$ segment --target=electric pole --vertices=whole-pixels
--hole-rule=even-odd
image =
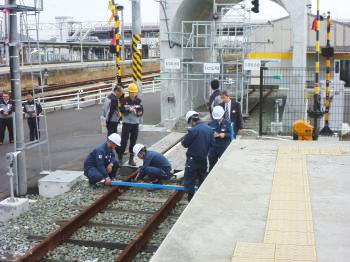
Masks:
[[[9,23],[10,27],[9,34],[9,54],[10,68],[11,90],[12,98],[14,102],[15,110],[15,128],[16,132],[15,147],[16,147],[15,151],[21,151],[22,153],[17,156],[18,194],[21,195],[25,195],[27,192],[27,178],[26,173],[25,154],[24,147],[25,149],[22,107],[20,74],[19,61],[19,47],[20,43],[18,38],[17,25],[17,9],[16,0],[8,0],[9,9]]]
[[[132,73],[134,82],[137,84],[139,91],[140,97],[142,94],[142,55],[141,32],[141,13],[140,0],[132,0],[132,30],[133,34],[132,39]]]

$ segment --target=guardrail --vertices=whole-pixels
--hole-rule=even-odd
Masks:
[[[97,103],[102,104],[107,95],[111,93],[112,85],[109,87],[102,88],[91,90],[87,90],[81,89],[74,93],[61,95],[50,96],[46,96],[38,98],[38,100],[41,104],[43,109],[48,112],[59,110],[70,109],[74,108],[78,110],[82,109],[84,107],[93,105]],[[142,83],[142,93],[154,93],[160,91],[160,82],[154,80],[152,81],[147,81]],[[89,89],[97,87],[93,86]]]

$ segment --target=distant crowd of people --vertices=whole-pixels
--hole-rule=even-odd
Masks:
[[[140,180],[153,183],[160,183],[172,177],[172,166],[166,157],[160,153],[148,150],[145,145],[137,143],[139,128],[144,111],[141,98],[137,97],[138,89],[136,84],[132,83],[128,87],[129,96],[125,97],[121,86],[116,86],[113,91],[105,100],[100,118],[101,124],[107,128],[107,140],[93,149],[84,160],[84,173],[91,185],[104,180],[105,185],[109,185],[112,179],[116,177],[117,171],[122,164],[124,152],[129,141],[129,157],[128,164],[135,167],[134,156],[138,156],[144,162],[138,169],[136,180]],[[219,80],[213,79],[210,84],[213,91],[208,104],[211,117],[211,121],[207,123],[200,121],[199,113],[191,110],[186,113],[185,118],[189,128],[181,143],[187,149],[186,156],[186,163],[184,169],[184,188],[190,202],[197,187],[199,187],[222,155],[232,140],[243,127],[243,120],[240,103],[230,97],[227,91],[219,89]],[[122,127],[121,135],[118,134],[118,126],[122,120]]]
[[[9,92],[4,91],[0,100],[0,145],[4,144],[4,141],[6,130],[8,131],[9,143],[14,143],[13,123],[14,103],[11,98]],[[29,92],[26,95],[26,101],[22,104],[23,110],[24,115],[27,120],[29,131],[29,137],[30,141],[38,140],[40,135],[39,130],[39,116],[42,111],[42,107],[41,107],[40,103],[34,101],[33,94]]]

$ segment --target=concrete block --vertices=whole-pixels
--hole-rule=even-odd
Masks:
[[[41,196],[50,198],[55,196],[60,195],[70,190],[70,189],[78,180],[82,175],[83,177],[83,171],[55,170],[57,171],[50,172],[50,174],[42,178],[38,181],[39,191],[39,193]]]
[[[12,203],[10,198],[6,198],[6,199],[0,202],[0,222],[5,222],[11,219],[13,219],[17,217],[24,212],[28,211],[29,209],[29,200],[26,198],[14,198],[14,200]]]

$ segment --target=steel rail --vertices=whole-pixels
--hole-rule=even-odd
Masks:
[[[102,196],[95,202],[62,226],[52,233],[48,235],[49,236],[26,253],[26,254],[18,259],[17,262],[31,262],[38,261],[43,258],[49,252],[55,249],[56,247],[67,239],[76,232],[79,228],[88,223],[90,219],[107,207],[110,203],[119,197],[125,189],[125,187],[114,186],[112,189]],[[137,170],[130,174],[124,181],[129,181],[133,179],[137,174]],[[169,150],[177,144],[181,139],[180,139],[161,152],[164,153]],[[147,237],[150,229],[143,229],[147,232]],[[162,216],[167,212],[162,211]],[[175,194],[175,200],[179,195]],[[181,191],[180,194],[184,194]],[[170,201],[168,200],[166,203]]]
[[[147,224],[140,230],[136,236],[133,241],[131,241],[128,245],[116,259],[115,262],[132,262],[138,252],[142,250],[146,244],[158,227],[170,213],[176,205],[182,198],[184,194],[184,191],[175,191],[169,198],[156,213],[152,216]]]

